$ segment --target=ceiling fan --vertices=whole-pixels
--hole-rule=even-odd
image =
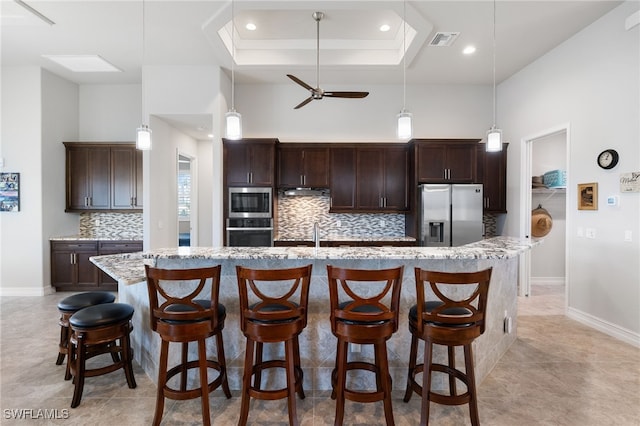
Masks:
[[[311,93],[311,96],[306,99],[296,106],[294,109],[298,109],[304,106],[313,100],[319,100],[325,97],[348,98],[365,98],[370,92],[338,91],[325,91],[319,87],[319,41],[320,37],[319,34],[320,22],[324,17],[324,12],[315,12],[311,15],[317,24],[316,56],[316,88],[312,87],[303,81],[291,74],[287,74],[288,77],[295,82],[306,89]]]

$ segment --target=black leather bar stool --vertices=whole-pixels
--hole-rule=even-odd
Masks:
[[[251,397],[264,400],[288,399],[289,425],[298,425],[295,394],[299,395],[301,399],[305,398],[303,387],[303,373],[301,368],[298,337],[307,324],[308,297],[312,265],[287,269],[261,270],[250,269],[236,266],[240,301],[241,329],[247,340],[245,356],[240,417],[238,425],[247,425],[250,401]],[[279,389],[263,389],[261,381],[263,371],[272,368],[284,368],[286,372],[286,387]],[[284,359],[263,360],[263,343],[284,343],[285,351]]]
[[[152,330],[161,336],[161,349],[158,370],[157,397],[153,425],[159,425],[163,415],[165,398],[180,400],[200,398],[203,420],[203,425],[210,425],[209,394],[221,386],[226,397],[231,398],[227,377],[225,357],[222,333],[226,316],[226,307],[219,303],[220,273],[222,269],[219,265],[215,267],[173,270],[153,268],[145,265],[150,306],[150,322]],[[169,343],[181,343],[181,361],[174,367],[168,369]],[[206,338],[216,337],[217,360],[208,359],[206,351]],[[187,377],[189,369],[199,369],[199,383],[197,387],[187,388]],[[198,360],[188,361],[188,342],[198,342]],[[169,386],[170,378],[180,374],[179,389]],[[208,377],[208,369],[216,370],[218,374],[211,382]],[[204,287],[210,282],[210,290]]]
[[[416,267],[415,273],[417,304],[409,310],[409,329],[412,336],[407,384],[404,401],[408,403],[414,391],[422,397],[420,425],[427,426],[429,419],[429,405],[431,401],[445,405],[456,405],[469,404],[470,416],[472,425],[479,425],[472,342],[484,333],[485,327],[487,299],[492,268],[477,272],[453,273],[427,271]],[[444,373],[449,377],[449,395],[431,391],[432,371]],[[446,346],[448,354],[448,365],[433,362],[433,344]],[[455,346],[463,346],[465,365],[464,372],[455,368]],[[424,363],[416,365],[418,340],[424,340]],[[436,299],[427,302],[424,283],[428,283]],[[456,380],[462,382],[466,388],[465,393],[458,393]],[[417,384],[415,377],[422,371],[422,385]]]
[[[73,408],[77,407],[81,400],[85,378],[106,374],[123,368],[128,386],[133,389],[136,385],[132,367],[133,351],[130,345],[130,334],[133,328],[131,321],[135,309],[128,304],[118,303],[109,303],[91,306],[80,310],[71,316],[69,320],[71,331],[69,358],[70,372],[73,377],[75,386],[71,406]],[[112,353],[113,363],[99,368],[87,369],[86,362],[89,358],[106,353]]]
[[[79,310],[90,306],[107,303],[113,303],[116,298],[114,294],[107,292],[87,292],[72,295],[60,300],[57,306],[60,314],[59,324],[61,328],[60,333],[59,351],[55,365],[61,365],[68,353],[70,335],[69,318]],[[65,374],[65,380],[69,380],[71,376],[68,363],[67,364]]]
[[[332,332],[337,338],[336,366],[332,375],[333,392],[332,396],[336,401],[335,425],[343,425],[345,399],[363,403],[383,401],[386,422],[387,426],[394,425],[391,396],[392,386],[388,365],[386,341],[398,330],[399,303],[404,267],[379,270],[363,270],[339,268],[328,265],[327,270],[330,296],[331,314],[330,318]],[[376,391],[362,390],[347,388],[346,377],[349,370],[361,370],[374,372],[376,377]],[[373,345],[375,354],[374,362],[348,361],[348,346],[350,344]]]

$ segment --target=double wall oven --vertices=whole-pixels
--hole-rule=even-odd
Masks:
[[[229,187],[228,192],[228,216],[226,220],[226,236],[227,246],[240,247],[273,246],[273,192],[271,187]]]

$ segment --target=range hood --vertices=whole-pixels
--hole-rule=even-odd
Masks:
[[[282,189],[278,192],[285,196],[328,196],[330,192],[328,188],[320,188],[300,187],[294,188]]]

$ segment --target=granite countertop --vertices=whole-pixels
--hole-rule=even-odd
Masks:
[[[336,259],[448,259],[452,260],[495,259],[505,259],[512,258],[541,243],[541,240],[525,240],[509,237],[495,237],[459,247],[364,247],[350,248],[276,247],[180,247],[154,250],[142,252],[90,257],[90,260],[110,276],[124,284],[132,284],[145,281],[144,264],[155,265],[156,259],[216,259],[220,260],[237,259],[269,259],[282,260],[315,259],[323,260]]]
[[[383,236],[355,236],[333,235],[329,235],[325,236],[321,236],[319,241],[375,241],[402,242],[406,241],[411,242],[415,242],[417,238],[404,236],[397,237]],[[289,236],[285,237],[276,236],[273,241],[286,241],[313,242],[313,239],[309,237],[293,237]]]
[[[135,233],[113,233],[107,234],[101,233],[99,234],[80,234],[65,236],[51,237],[49,241],[121,241],[143,241],[143,236],[139,234]]]

